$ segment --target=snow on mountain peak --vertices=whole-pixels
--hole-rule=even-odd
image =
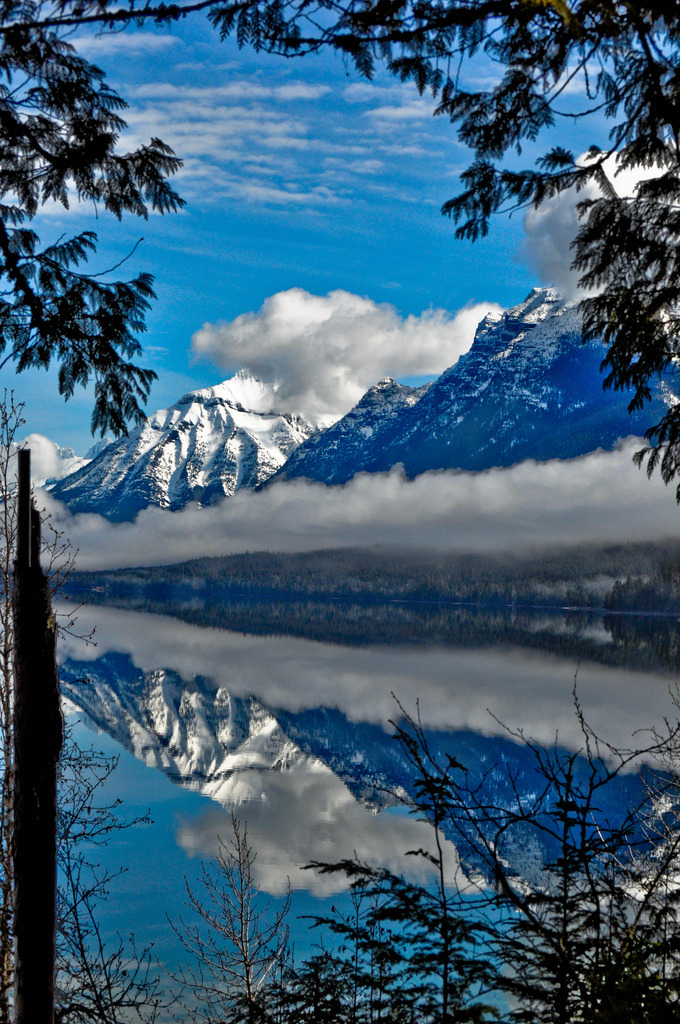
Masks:
[[[322,432],[299,416],[274,411],[282,404],[276,383],[264,383],[246,369],[220,384],[187,393],[178,403],[153,415],[127,438],[115,442],[88,466],[53,487],[53,493],[74,511],[98,511],[112,519],[130,519],[149,504],[176,510],[193,501],[206,506],[242,488],[260,487],[267,481],[303,477],[341,485],[359,471],[384,471],[400,463],[410,477],[429,470],[453,468],[472,471],[532,458],[573,457],[599,447],[610,447],[625,433],[645,432],[649,410],[631,418],[626,395],[602,392],[601,370],[602,344],[583,345],[580,309],[551,288],[534,288],[523,301],[499,314],[487,314],[479,325],[471,348],[433,382],[414,389],[386,376],[372,386],[347,414]]]
[[[240,410],[256,413],[270,413],[275,407],[276,397],[278,389],[277,385],[265,382],[255,377],[246,369],[242,369],[232,377],[219,384],[185,394],[177,404],[186,405],[196,402],[203,404],[212,400],[222,401]]]
[[[565,301],[554,288],[534,288],[522,302],[498,315],[485,317],[479,324],[472,347],[423,392],[399,395],[400,385],[376,384],[334,428],[303,443],[273,479],[305,478],[343,485],[358,472],[383,472],[400,463],[409,478],[430,470],[451,469],[477,471],[530,459],[572,458],[600,448],[612,448],[622,436],[643,432],[663,408],[663,395],[655,394],[651,407],[629,414],[630,394],[602,390],[601,363],[604,351],[601,342],[584,345],[579,304]]]
[[[95,511],[117,521],[129,520],[149,505],[176,510],[191,502],[208,505],[234,494],[238,489],[259,486],[280,468],[295,448],[315,432],[316,427],[300,417],[273,411],[275,389],[243,371],[222,384],[188,393],[172,406],[157,411],[127,436],[111,444],[89,465],[54,485],[53,494],[74,512]]]
[[[516,318],[520,318],[534,322],[538,322],[556,311],[556,307],[566,305],[565,301],[559,292],[551,287],[534,287],[524,301],[511,309],[508,313]]]

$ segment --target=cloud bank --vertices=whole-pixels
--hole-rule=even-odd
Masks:
[[[402,317],[394,307],[338,289],[320,297],[296,287],[267,298],[258,311],[242,314],[230,321],[204,325],[191,339],[194,355],[209,359],[228,372],[244,367],[269,383],[278,382],[277,401],[283,410],[302,412],[311,418],[338,417],[350,409],[371,385],[387,374],[399,379],[407,376],[440,374],[471,346],[477,324],[489,311],[501,312],[501,307],[494,303],[469,305],[453,316],[442,309],[431,309],[417,316]]]
[[[650,480],[632,464],[632,455],[642,443],[630,438],[612,453],[599,451],[579,459],[541,463],[528,461],[508,469],[494,469],[482,473],[430,472],[408,482],[398,468],[386,474],[361,474],[341,488],[299,480],[274,485],[261,492],[241,491],[220,504],[203,510],[193,506],[175,513],[148,507],[133,523],[113,525],[97,515],[71,515],[46,493],[44,501],[79,552],[79,569],[165,564],[193,558],[259,550],[291,552],[324,548],[387,545],[445,551],[500,551],[585,543],[610,543],[658,539],[677,535],[680,516],[673,489],[665,487],[657,474]]]

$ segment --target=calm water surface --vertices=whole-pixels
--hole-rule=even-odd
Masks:
[[[134,930],[143,943],[152,942],[163,962],[176,962],[180,950],[167,921],[179,917],[185,900],[184,877],[195,878],[201,859],[215,854],[217,836],[228,834],[230,812],[246,820],[257,856],[257,883],[277,900],[290,879],[295,891],[295,913],[313,913],[340,883],[301,869],[310,860],[331,860],[354,854],[404,871],[404,851],[428,840],[425,827],[396,807],[393,793],[402,783],[403,764],[391,735],[390,721],[399,715],[397,699],[410,714],[419,706],[423,724],[439,736],[449,734],[460,759],[469,765],[523,755],[505,729],[521,729],[539,742],[578,747],[581,735],[573,712],[574,682],[590,725],[611,743],[627,745],[635,731],[648,728],[675,714],[670,692],[675,684],[673,668],[640,669],[652,644],[672,652],[675,641],[668,623],[646,636],[634,624],[624,623],[617,638],[601,618],[538,614],[521,626],[537,633],[569,634],[592,645],[629,645],[636,668],[608,665],[529,647],[484,643],[353,644],[321,643],[295,636],[256,636],[197,626],[175,618],[87,605],[79,611],[78,629],[85,635],[96,626],[96,647],[69,636],[60,643],[63,685],[78,741],[121,757],[118,768],[107,784],[107,795],[122,798],[125,812],[133,816],[150,810],[153,823],[118,834],[103,854],[108,863],[127,867],[105,909],[105,928],[123,933]]]

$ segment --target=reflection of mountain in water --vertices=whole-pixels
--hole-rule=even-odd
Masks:
[[[238,773],[250,769],[277,771],[288,769],[306,760],[302,751],[287,738],[272,715],[253,698],[233,697],[222,687],[212,686],[208,680],[198,677],[187,684],[175,672],[159,669],[145,674],[138,671],[127,656],[108,654],[92,664],[66,663],[61,672],[63,693],[98,726],[148,766],[158,768],[175,781],[227,805],[239,802]]]
[[[177,672],[161,669],[145,673],[136,668],[128,655],[109,653],[93,662],[66,661],[61,671],[63,694],[94,723],[146,764],[160,769],[173,780],[207,796],[226,807],[236,807],[255,797],[265,800],[267,774],[332,772],[356,798],[378,810],[414,793],[414,771],[391,736],[378,725],[351,722],[338,710],[325,707],[295,712],[270,709],[253,696],[239,697],[199,675],[186,682]],[[526,796],[542,788],[533,753],[527,746],[505,737],[484,736],[463,730],[452,732],[427,732],[433,755],[443,764],[449,755],[466,767],[470,783],[483,785],[485,798],[499,806],[512,806],[520,794]],[[642,793],[640,778],[632,774],[620,777],[601,794],[599,812],[611,821]],[[504,855],[526,876],[551,852],[547,849],[528,849],[519,833],[511,841]],[[260,779],[257,788],[252,785],[253,769]],[[585,760],[577,770],[588,771]]]
[[[172,670],[160,669],[144,673],[135,667],[128,655],[109,653],[92,663],[66,662],[60,672],[63,694],[96,725],[147,765],[158,768],[175,781],[198,791],[226,806],[238,805],[249,796],[239,785],[239,776],[250,770],[271,771],[342,769],[336,773],[365,801],[382,805],[395,800],[387,795],[396,772],[375,771],[356,737],[352,743],[347,733],[340,743],[343,753],[319,758],[317,751],[329,754],[334,747],[332,737],[322,729],[314,730],[318,723],[315,713],[311,713],[310,729],[305,727],[306,712],[290,717],[297,736],[293,740],[276,715],[253,696],[238,697],[200,675],[187,682]],[[386,736],[379,727],[367,726],[368,731]]]

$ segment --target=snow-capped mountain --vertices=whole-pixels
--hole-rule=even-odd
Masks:
[[[25,444],[32,452],[32,480],[35,486],[41,487],[48,483],[69,475],[86,465],[91,460],[87,457],[77,456],[73,448],[59,445],[50,441],[46,438],[41,438],[37,442],[37,435],[30,435],[26,440]]]
[[[360,471],[381,472],[401,463],[409,478],[434,469],[483,470],[531,459],[573,458],[601,448],[612,449],[621,437],[643,434],[665,412],[664,383],[658,384],[653,400],[642,411],[628,412],[630,393],[602,389],[601,363],[606,351],[602,343],[583,344],[578,306],[564,302],[553,289],[534,289],[523,302],[501,315],[488,315],[479,325],[471,349],[432,384],[412,389],[387,378],[372,386],[352,411],[323,431],[298,416],[272,411],[276,392],[244,371],[219,386],[191,392],[170,408],[156,412],[128,436],[110,444],[87,465],[52,485],[53,494],[74,512],[95,511],[115,521],[129,520],[149,504],[176,511],[192,501],[207,506],[243,488],[256,488],[275,481],[303,477],[331,484],[343,484]]]
[[[188,684],[172,671],[160,669],[143,674],[124,656],[108,655],[91,664],[66,663],[60,673],[63,693],[73,706],[85,712],[94,723],[147,765],[161,770],[175,781],[227,805],[239,802],[238,773],[247,769],[277,771],[289,769],[306,760],[299,747],[287,738],[273,716],[253,698],[233,697],[223,688],[216,687],[200,677]]]
[[[376,393],[384,383],[371,390],[348,415],[322,434],[298,448],[274,479],[290,479],[300,476],[329,483],[344,483],[360,471],[384,471],[401,462],[409,478],[434,469],[484,470],[494,466],[508,466],[526,459],[572,458],[600,448],[612,449],[621,437],[641,434],[660,418],[665,407],[661,385],[651,405],[630,415],[627,407],[631,397],[627,392],[603,391],[600,367],[606,348],[600,343],[583,344],[580,317],[576,305],[565,303],[553,289],[534,289],[524,302],[499,316],[487,316],[479,325],[471,349],[424,391],[393,407],[388,402],[389,415],[381,419],[375,408]]]
[[[412,388],[395,382],[392,378],[386,377],[370,389],[347,415],[324,431],[312,437],[297,449],[298,457],[295,452],[278,473],[278,477],[309,476],[329,484],[344,483],[347,479],[347,465],[363,464],[368,450],[379,452],[384,441],[392,435],[394,424],[401,414],[416,405],[432,385],[427,384],[419,388]]]
[[[296,447],[318,429],[299,416],[269,410],[273,392],[243,370],[233,378],[217,386],[187,393],[173,406],[156,412],[128,435],[108,445],[89,464],[53,486],[52,493],[74,512],[97,512],[115,521],[129,520],[149,504],[176,511],[192,501],[208,505],[242,488],[252,488],[262,483],[281,467]]]

